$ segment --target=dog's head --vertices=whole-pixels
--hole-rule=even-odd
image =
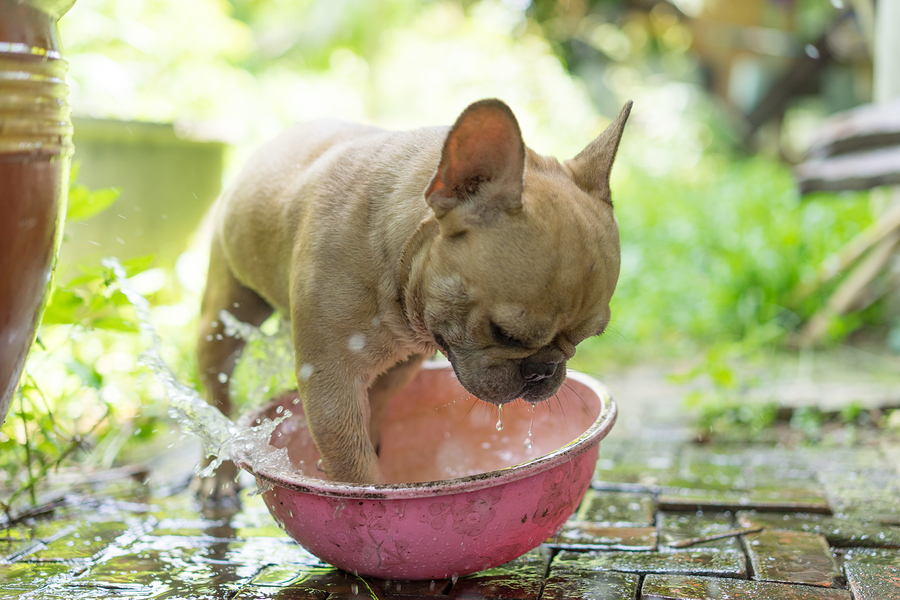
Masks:
[[[517,121],[508,106],[497,100],[484,100],[467,107],[448,133],[436,173],[424,195],[434,213],[439,233],[429,248],[418,284],[417,302],[422,323],[450,361],[463,387],[480,399],[499,405],[520,398],[533,403],[552,397],[564,381],[567,363],[579,342],[604,331],[610,319],[609,303],[618,279],[620,259],[618,230],[610,197],[609,174],[632,103],[626,104],[617,119],[576,157],[563,163],[536,154],[524,146]]]

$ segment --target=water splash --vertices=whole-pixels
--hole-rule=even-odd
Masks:
[[[197,474],[204,477],[211,476],[223,461],[245,462],[255,468],[261,468],[293,471],[286,449],[276,449],[269,445],[268,441],[278,424],[291,414],[287,411],[274,421],[266,420],[253,427],[240,427],[216,408],[205,401],[195,389],[182,383],[162,357],[162,341],[151,319],[149,302],[129,282],[124,269],[116,258],[103,259],[103,265],[112,271],[122,292],[133,306],[138,319],[140,330],[150,339],[149,348],[139,356],[139,364],[148,367],[165,390],[170,399],[169,414],[179,422],[183,430],[196,436],[201,440],[206,455],[214,458],[213,462]],[[223,311],[223,321],[226,325],[226,335],[229,335],[229,321],[238,321]],[[242,328],[233,329],[245,337],[254,334]],[[267,484],[262,483],[259,488],[263,491]]]

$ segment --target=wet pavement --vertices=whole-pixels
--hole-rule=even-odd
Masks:
[[[603,442],[593,485],[578,510],[558,533],[537,549],[504,566],[458,579],[414,582],[373,580],[348,574],[325,565],[287,537],[269,515],[261,500],[245,493],[240,508],[203,509],[185,487],[185,456],[195,456],[193,449],[169,451],[169,461],[154,463],[149,484],[126,478],[88,486],[70,485],[60,491],[43,514],[0,528],[0,598],[80,599],[85,598],[223,599],[466,598],[540,600],[581,599],[708,599],[887,600],[900,598],[900,436],[872,428],[857,429],[851,441],[811,445],[768,438],[765,442],[697,443],[691,429],[669,423],[632,430],[624,427]]]

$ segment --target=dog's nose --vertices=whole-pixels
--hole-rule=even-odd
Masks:
[[[526,382],[533,383],[549,378],[555,373],[558,363],[527,362],[522,364],[521,371],[522,375]]]

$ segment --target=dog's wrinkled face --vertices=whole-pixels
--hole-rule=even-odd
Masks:
[[[576,345],[586,338],[603,332],[610,319],[609,303],[618,277],[620,260],[618,231],[609,196],[609,171],[630,105],[610,128],[575,158],[563,164],[525,149],[511,113],[503,107],[483,106],[474,123],[465,123],[469,107],[448,135],[441,164],[426,196],[436,215],[441,231],[429,254],[427,274],[421,290],[425,325],[450,361],[462,385],[477,398],[499,405],[520,398],[533,404],[554,396],[565,379],[567,362],[574,354]]]

